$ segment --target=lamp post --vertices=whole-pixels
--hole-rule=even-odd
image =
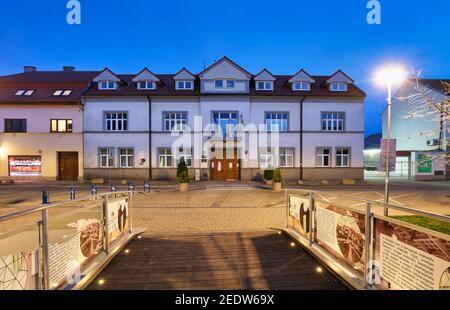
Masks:
[[[402,67],[397,65],[391,65],[382,68],[377,72],[376,77],[376,82],[380,85],[387,86],[388,90],[387,107],[387,119],[386,150],[386,156],[385,160],[386,164],[385,171],[385,188],[384,201],[386,204],[389,203],[389,188],[390,166],[389,158],[390,152],[391,128],[391,115],[392,93],[392,88],[394,84],[397,85],[402,83],[406,78],[406,74]],[[388,217],[388,208],[384,208],[384,215]]]

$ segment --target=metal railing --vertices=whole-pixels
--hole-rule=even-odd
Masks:
[[[132,234],[132,198],[135,191],[117,191],[42,205],[37,207],[0,216],[0,227],[12,227],[12,229],[0,232],[0,247],[2,251],[0,255],[0,268],[6,268],[11,256],[15,259],[14,264],[23,264],[26,270],[36,270],[35,274],[17,276],[13,273],[8,282],[0,283],[0,289],[42,289],[46,290],[74,286],[85,276],[83,272],[92,269],[89,263],[101,256],[109,256],[111,244],[115,246],[124,241],[124,237]],[[65,266],[57,266],[58,259],[62,260],[64,255],[68,255],[67,260],[77,263],[79,259],[77,253],[85,254],[83,250],[87,252],[87,258],[73,268]],[[67,273],[65,281],[50,283],[51,274],[57,271],[50,268],[61,268],[59,276]],[[80,228],[82,224],[94,224],[86,228],[86,238],[81,240],[83,232]],[[72,252],[68,247],[79,242],[80,248]],[[115,222],[111,222],[111,214],[121,213],[118,220],[114,218]],[[61,254],[60,252],[67,244],[67,253]],[[110,209],[114,202],[119,211]],[[70,246],[66,239],[75,240]],[[24,263],[15,257],[24,258],[26,262]],[[72,272],[78,273],[73,281]],[[117,232],[111,231],[111,227],[119,229]],[[35,237],[38,241],[37,246],[33,242]],[[113,232],[115,241],[110,239]],[[23,278],[34,279],[26,282]],[[83,248],[82,241],[88,244]],[[21,251],[14,251],[18,246]],[[96,251],[95,247],[101,249]],[[55,211],[55,214],[48,214]],[[51,224],[55,228],[50,228]],[[55,262],[52,266],[51,261]]]
[[[350,206],[345,203],[334,203],[323,197],[322,192],[290,189],[285,189],[286,209],[286,231],[306,247],[324,263],[355,288],[375,289],[386,289],[397,285],[393,279],[386,280],[381,272],[383,263],[381,239],[393,237],[394,243],[399,240],[412,247],[416,247],[420,250],[425,251],[427,246],[432,247],[433,242],[438,246],[427,254],[432,260],[434,254],[440,259],[447,259],[450,269],[450,235],[374,213],[374,208],[379,207],[385,210],[395,210],[412,215],[417,215],[450,224],[450,217],[402,206],[345,195],[333,194],[333,198],[357,201],[363,205],[359,208]],[[421,241],[412,239],[418,234],[422,237]],[[399,274],[404,271],[396,270]],[[338,224],[343,217],[342,224]],[[335,229],[332,233],[330,229]],[[335,239],[331,240],[335,234]],[[324,235],[328,231],[328,235]],[[408,238],[404,238],[406,234]]]

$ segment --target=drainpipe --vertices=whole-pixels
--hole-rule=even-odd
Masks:
[[[303,104],[306,98],[307,97],[303,96],[300,99],[300,180],[303,180]]]
[[[152,178],[152,118],[151,103],[151,99],[149,95],[148,98],[148,104],[149,122],[149,126],[148,130],[149,134],[149,171],[148,170],[149,180],[153,179]]]

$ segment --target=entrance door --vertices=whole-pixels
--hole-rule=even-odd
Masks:
[[[239,166],[240,161],[237,158],[237,149],[234,150],[234,154],[233,158],[229,159],[226,158],[226,151],[224,148],[223,154],[223,158],[218,160],[215,156],[210,162],[210,176],[211,180],[238,180],[240,177],[239,172],[240,164]]]
[[[58,172],[59,180],[78,180],[78,152],[59,152],[58,155]]]

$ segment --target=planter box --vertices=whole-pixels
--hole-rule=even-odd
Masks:
[[[276,192],[280,192],[281,190],[281,183],[279,182],[275,182],[274,185],[274,191]]]
[[[180,183],[179,185],[181,193],[182,192],[188,192],[189,184],[190,183]]]

